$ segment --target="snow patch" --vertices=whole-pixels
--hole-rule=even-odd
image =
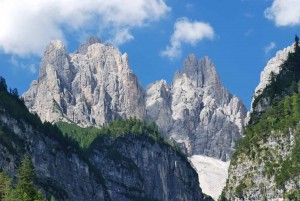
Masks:
[[[230,162],[230,161],[225,162],[217,159],[205,156],[199,155],[194,155],[191,157],[189,157],[189,159],[198,174],[200,186],[202,190],[202,192],[208,195],[210,195],[213,199],[217,200],[226,184],[226,180],[228,176],[228,170]]]

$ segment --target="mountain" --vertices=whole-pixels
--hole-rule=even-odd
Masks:
[[[208,57],[199,60],[192,54],[185,60],[182,71],[175,74],[172,84],[169,87],[164,80],[150,84],[146,90],[146,104],[147,118],[156,121],[157,125],[161,128],[166,136],[176,141],[190,155],[205,155],[225,160],[229,160],[234,150],[234,141],[240,138],[245,122],[247,111],[241,100],[229,93],[222,84],[214,66]]]
[[[257,88],[261,91],[256,90],[252,106],[252,110],[249,123],[244,132],[245,137],[238,144],[237,151],[233,154],[229,169],[228,176],[225,189],[223,191],[221,200],[300,200],[300,132],[300,92],[299,88],[300,78],[300,50],[299,41],[296,36],[296,42],[291,46],[278,53],[275,58],[270,60],[261,77],[263,78]],[[265,81],[268,76],[269,78],[268,82]]]
[[[20,165],[22,159],[26,153],[31,156],[36,173],[35,185],[47,196],[53,195],[56,200],[70,200],[75,201],[88,200],[120,200],[124,201],[135,200],[193,200],[197,201],[210,200],[210,198],[204,197],[199,186],[197,174],[188,162],[187,158],[171,146],[164,142],[158,133],[137,120],[131,120],[125,124],[134,127],[137,121],[147,132],[138,133],[130,132],[124,134],[119,126],[120,133],[106,133],[96,138],[91,145],[84,149],[80,148],[77,143],[64,136],[58,128],[47,122],[42,123],[38,116],[30,113],[16,94],[7,92],[4,79],[0,78],[0,170],[15,179],[17,169]]]
[[[163,80],[150,84],[146,90],[141,87],[137,78],[130,68],[128,62],[127,54],[121,54],[119,50],[108,44],[104,44],[96,38],[92,38],[85,44],[81,45],[78,51],[69,54],[62,42],[56,40],[51,42],[47,47],[40,66],[39,78],[32,82],[30,88],[22,97],[30,111],[39,115],[42,120],[51,122],[64,121],[75,123],[85,127],[91,125],[100,127],[120,118],[125,119],[132,117],[149,121],[155,121],[166,138],[176,141],[181,147],[184,152],[190,155],[201,154],[218,158],[228,161],[234,149],[234,141],[241,137],[247,111],[241,100],[229,93],[222,85],[212,62],[206,57],[199,61],[194,55],[190,55],[184,63],[183,70],[175,74],[173,82],[170,86]]]
[[[51,42],[47,47],[43,58],[40,65],[40,69],[38,79],[32,82],[29,90],[23,96],[24,101],[31,112],[36,113],[41,117],[42,121],[56,122],[62,120],[70,122],[74,122],[83,126],[96,125],[101,126],[111,122],[115,119],[122,118],[136,117],[143,120],[145,113],[145,109],[143,97],[144,93],[136,77],[129,67],[128,62],[128,58],[126,54],[122,55],[117,49],[110,45],[104,45],[96,38],[91,38],[74,53],[68,54],[66,48],[61,41],[56,40]]]

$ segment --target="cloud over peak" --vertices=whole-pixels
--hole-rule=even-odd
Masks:
[[[277,26],[289,26],[300,25],[300,4],[299,0],[274,0],[272,6],[266,9],[264,13],[266,18],[270,20],[273,20]]]
[[[131,29],[144,26],[154,21],[161,19],[171,9],[166,5],[165,0],[112,0],[108,1],[104,0],[85,0],[81,1],[75,0],[17,0],[2,0],[0,3],[0,22],[1,26],[0,33],[0,47],[4,52],[22,56],[31,55],[29,54],[40,55],[48,42],[54,39],[58,39],[65,40],[67,32],[71,33],[75,32],[82,33],[92,31],[99,33],[109,33],[112,42],[119,44],[126,42],[133,39]]]
[[[211,39],[213,39],[214,35],[214,31],[212,27],[207,23],[196,21],[190,21],[189,19],[185,18],[179,18],[174,25],[174,31],[170,39],[170,45],[165,48],[161,53],[162,56],[165,56],[171,59],[178,57],[181,53],[181,48],[182,44],[188,44],[194,46],[199,42],[204,39],[206,38]]]
[[[267,54],[275,48],[276,48],[276,43],[274,42],[270,42],[264,49],[265,54]]]

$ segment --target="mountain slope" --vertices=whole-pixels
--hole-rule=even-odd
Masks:
[[[254,100],[252,106],[252,111],[249,124],[245,130],[245,138],[239,143],[238,148],[232,158],[229,170],[229,176],[223,194],[223,200],[280,200],[284,199],[291,200],[300,200],[300,171],[300,123],[300,96],[298,84],[300,79],[300,49],[297,40],[288,56],[285,62],[275,65],[281,69],[275,70],[279,73],[272,75],[269,83]]]
[[[103,136],[98,136],[84,152],[77,143],[62,135],[58,128],[49,123],[42,123],[38,117],[30,113],[17,95],[8,93],[2,79],[0,80],[0,169],[13,178],[16,174],[16,170],[25,153],[31,154],[37,177],[35,184],[48,196],[53,195],[58,200],[125,200],[197,200],[201,201],[205,199],[201,191],[195,170],[191,167],[186,158],[169,145],[164,142],[161,137],[155,140],[149,127],[149,133],[142,133],[138,135],[131,133],[108,133]]]
[[[168,86],[165,81],[160,81],[149,85],[146,91],[146,102],[147,118],[156,121],[157,125],[162,129],[165,136],[174,140],[190,155],[205,155],[225,160],[229,160],[231,155],[234,150],[234,140],[241,138],[241,133],[244,127],[247,111],[241,100],[230,94],[227,90],[221,83],[215,68],[211,61],[206,57],[199,61],[194,55],[190,55],[184,63],[182,72],[178,72],[174,77],[172,85]]]

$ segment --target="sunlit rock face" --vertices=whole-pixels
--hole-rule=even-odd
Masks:
[[[182,71],[175,74],[172,85],[167,85],[165,81],[159,81],[149,85],[146,91],[146,102],[147,118],[155,121],[164,133],[165,136],[174,140],[182,146],[180,147],[190,155],[205,155],[226,160],[230,159],[230,156],[234,150],[234,141],[241,137],[241,133],[244,127],[247,114],[247,110],[240,99],[235,96],[230,94],[221,82],[214,66],[208,57],[198,60],[195,55],[189,55],[185,60]]]
[[[29,89],[23,96],[27,107],[33,112],[38,114],[43,121],[55,122],[61,120],[74,122],[83,126],[96,125],[100,126],[108,123],[117,118],[124,118],[135,117],[140,119],[144,118],[145,113],[144,98],[143,100],[144,93],[136,77],[129,67],[127,54],[121,54],[119,50],[110,45],[103,44],[94,37],[85,44],[80,47],[78,51],[68,54],[66,48],[60,40],[52,41],[47,47],[44,56],[40,65],[40,73],[38,79],[33,81]]]

